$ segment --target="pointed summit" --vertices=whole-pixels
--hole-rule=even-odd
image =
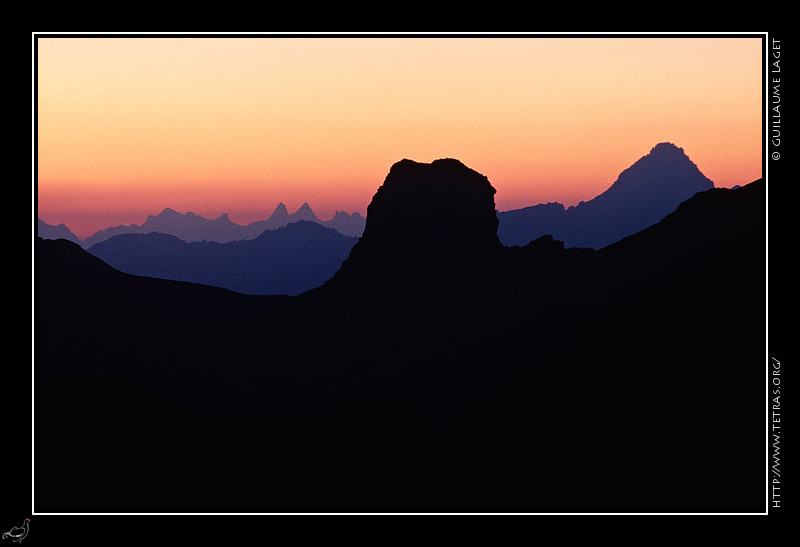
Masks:
[[[289,214],[285,204],[282,202],[280,202],[273,212],[271,216],[270,215],[270,220],[275,219],[281,219],[288,218]]]
[[[300,220],[317,221],[318,219],[313,211],[306,201],[295,213],[291,215],[293,223]]]
[[[653,147],[648,155],[644,156],[622,172],[615,183],[605,192],[597,197],[618,192],[628,194],[627,199],[631,200],[652,198],[654,192],[679,200],[674,206],[698,192],[713,188],[715,184],[704,175],[685,153],[683,149],[671,143],[663,142]]]
[[[616,181],[603,192],[592,199],[566,209],[556,203],[562,210],[547,207],[543,204],[514,211],[508,211],[500,214],[501,222],[499,234],[504,244],[522,246],[546,234],[550,234],[564,243],[566,247],[586,247],[599,249],[658,222],[682,203],[697,193],[715,188],[714,183],[704,175],[681,148],[670,142],[661,142],[652,147],[647,155],[641,157],[620,173]]]

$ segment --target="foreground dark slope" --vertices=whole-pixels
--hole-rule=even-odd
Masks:
[[[255,335],[255,329],[268,329],[282,321],[285,299],[278,297],[251,297],[207,286],[134,276],[118,272],[69,241],[38,239],[35,266],[35,440],[36,497],[43,510],[139,510],[149,507],[156,510],[211,507],[220,500],[207,442],[209,421],[198,421],[224,402],[230,381],[215,388],[216,374],[234,374],[239,363],[231,349]]]
[[[232,510],[464,510],[755,511],[763,509],[764,187],[760,181],[738,190],[713,190],[696,195],[659,224],[600,251],[569,249],[547,237],[523,247],[505,248],[497,240],[492,187],[484,177],[449,159],[421,165],[407,160],[395,165],[370,205],[365,233],[338,274],[325,286],[295,298],[254,298],[204,287],[137,278],[116,272],[67,242],[38,241],[36,272],[36,510],[158,510],[164,508]],[[423,203],[413,231],[394,229],[409,200]],[[425,208],[451,213],[428,218]]]

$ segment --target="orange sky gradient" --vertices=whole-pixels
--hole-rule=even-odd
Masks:
[[[36,214],[50,224],[64,223],[82,239],[109,225],[140,223],[167,207],[212,218],[226,212],[238,224],[266,218],[281,200],[291,212],[307,201],[321,219],[331,218],[336,210],[366,214],[366,207],[393,163],[405,158],[423,162],[451,156],[488,177],[495,188],[497,209],[506,210],[554,200],[570,206],[605,191],[623,170],[664,140],[678,145],[719,188],[748,183],[762,177],[763,81],[762,37],[554,38],[524,36],[419,37],[147,37],[36,37]]]

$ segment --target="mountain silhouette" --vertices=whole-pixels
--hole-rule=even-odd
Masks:
[[[369,205],[365,232],[335,275],[321,287],[292,297],[250,296],[208,286],[136,276],[120,272],[68,241],[37,240],[35,263],[36,467],[50,474],[36,479],[36,512],[75,508],[149,510],[163,503],[191,511],[610,512],[763,512],[764,463],[765,185],[759,180],[736,190],[711,189],[696,194],[652,226],[601,249],[573,248],[547,234],[523,246],[504,247],[498,240],[493,188],[487,178],[454,159],[423,164],[404,159],[393,166]],[[97,462],[104,462],[103,480],[88,480]],[[184,439],[169,442],[172,427],[185,431]],[[127,479],[129,469],[143,469],[140,481]],[[118,484],[127,496],[108,496]],[[70,438],[70,451],[57,450]]]
[[[319,219],[308,204],[304,203],[296,212],[289,214],[285,205],[281,202],[266,220],[256,221],[243,225],[232,222],[226,213],[214,219],[208,219],[191,212],[183,214],[167,207],[157,215],[149,215],[143,224],[122,225],[108,228],[99,231],[79,243],[86,249],[115,236],[125,234],[146,234],[155,232],[172,235],[188,243],[205,241],[221,243],[228,243],[233,241],[254,239],[267,230],[273,230],[298,221],[311,221],[332,229],[351,237],[357,237],[361,235],[365,221],[357,212],[351,215],[340,210],[332,219],[325,221]],[[40,233],[45,239],[55,239]]]
[[[263,221],[256,221],[249,224],[245,227],[243,239],[252,239],[265,230],[276,229],[298,221],[310,221],[335,230],[344,235],[352,237],[359,237],[363,232],[365,220],[357,211],[351,215],[343,211],[337,211],[332,219],[325,221],[319,219],[308,204],[304,203],[295,213],[289,214],[285,205],[281,201],[269,218]]]
[[[499,223],[497,234],[503,244],[522,246],[544,235],[552,235],[569,247],[600,248],[654,224],[695,193],[715,187],[713,182],[703,175],[682,149],[665,141],[654,146],[650,152],[621,173],[616,181],[605,191],[591,200],[568,208],[559,203],[548,203],[498,213]],[[241,225],[233,223],[226,213],[215,219],[208,219],[190,212],[182,214],[168,207],[157,215],[149,215],[143,224],[122,225],[103,229],[80,242],[85,249],[119,234],[157,232],[173,235],[186,242],[212,241],[222,243],[255,238],[266,230],[271,230],[302,220],[315,222],[351,237],[361,237],[367,220],[357,212],[351,214],[338,210],[332,219],[324,221],[318,218],[307,202],[291,215],[282,201],[267,219]],[[63,224],[57,228],[40,221],[38,235],[46,239],[62,238],[79,241]]]
[[[368,207],[367,220],[364,233],[328,286],[350,286],[351,290],[408,296],[406,288],[448,291],[464,282],[471,282],[480,277],[479,271],[495,260],[502,247],[496,235],[497,218],[494,206],[494,189],[486,177],[468,168],[456,159],[442,159],[426,164],[406,159],[393,165],[383,184],[377,191]]]
[[[227,243],[199,242],[188,243],[174,236],[160,233],[118,235],[90,247],[87,251],[120,271],[136,275],[205,284],[253,295],[266,295],[279,294],[296,295],[321,285],[335,273],[356,242],[356,238],[347,237],[334,230],[310,221],[298,221],[275,230],[267,230],[254,239],[235,241]]]
[[[242,227],[230,221],[226,213],[215,219],[207,219],[190,212],[182,214],[170,208],[166,208],[157,215],[149,215],[142,225],[133,224],[125,226],[121,225],[104,229],[83,240],[82,245],[87,248],[120,234],[144,234],[154,232],[170,234],[189,242],[209,240],[231,241],[239,238]]]
[[[564,242],[567,247],[601,248],[652,225],[674,210],[679,204],[697,193],[714,187],[713,182],[703,175],[682,149],[673,144],[664,142],[656,145],[650,152],[621,173],[616,181],[605,191],[591,200],[569,208],[557,203],[544,204],[500,213],[499,237],[505,245],[523,245],[543,235],[549,234]]]
[[[276,225],[281,224],[279,225],[287,224],[291,222],[291,218],[288,212],[288,210],[283,202],[280,202],[271,215],[267,220],[267,221]]]
[[[77,243],[79,242],[79,238],[73,234],[65,224],[51,225],[45,222],[41,219],[37,219],[37,236],[46,239],[65,239]]]
[[[325,226],[333,229],[347,236],[356,237],[361,237],[365,226],[366,220],[360,213],[356,211],[351,214],[344,211],[336,211],[333,218],[327,221],[321,221],[320,223]]]
[[[318,220],[315,214],[306,201],[294,214],[297,220],[316,221]]]

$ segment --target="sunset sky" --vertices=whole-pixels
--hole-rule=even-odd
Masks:
[[[166,207],[214,218],[225,212],[240,225],[266,218],[280,201],[292,212],[307,201],[321,219],[331,218],[336,210],[362,212],[394,163],[406,157],[423,163],[448,156],[487,176],[497,190],[496,205],[501,211],[553,200],[572,205],[601,193],[625,169],[661,141],[678,145],[718,187],[746,184],[762,176],[763,83],[762,37],[560,37],[415,37],[121,37],[36,37],[36,215],[51,224],[65,223],[81,239],[111,225],[141,223]]]

